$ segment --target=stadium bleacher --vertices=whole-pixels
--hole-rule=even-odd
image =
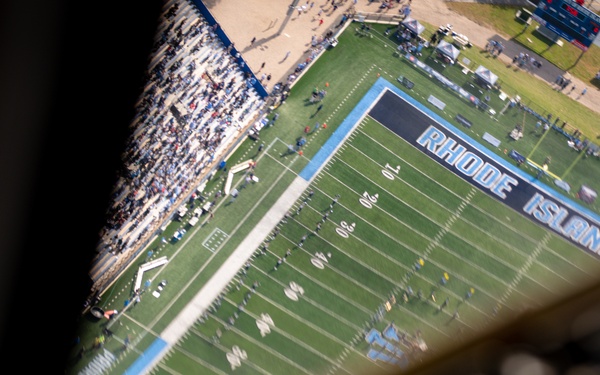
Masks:
[[[254,88],[255,79],[240,68],[236,59],[192,3],[188,1],[170,0],[164,7],[152,55],[149,60],[146,84],[137,104],[135,118],[130,122],[131,134],[123,154],[124,165],[118,176],[113,193],[114,203],[107,211],[105,228],[101,230],[96,256],[91,267],[90,276],[95,284],[94,290],[102,289],[120,270],[125,268],[157,229],[164,225],[176,209],[191,195],[224,155],[260,115],[265,101]]]

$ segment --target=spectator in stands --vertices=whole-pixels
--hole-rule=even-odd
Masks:
[[[203,18],[189,19],[189,15],[198,13],[190,11],[191,4],[183,3],[171,6],[161,21],[163,29],[153,48],[154,55],[147,72],[147,83],[136,107],[136,116],[130,125],[133,130],[123,156],[124,166],[120,171],[113,195],[114,203],[107,211],[107,224],[101,231],[101,242],[98,248],[99,257],[134,253],[136,248],[167,219],[174,208],[187,201],[200,181],[214,165],[215,161],[233,142],[232,135],[244,124],[256,117],[264,102],[252,88],[253,77],[243,73],[234,57],[227,53],[227,49],[215,34],[220,25],[209,25]],[[187,103],[183,107],[176,103]]]

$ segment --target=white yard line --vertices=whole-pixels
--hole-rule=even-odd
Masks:
[[[509,288],[508,282],[490,273],[476,264],[465,258],[456,254],[441,244],[437,243],[438,246],[444,249],[454,256],[469,264],[472,267],[486,273],[490,277]],[[444,233],[436,235],[437,238],[432,239],[436,242],[439,242],[439,240],[443,234],[448,231],[449,225],[458,218],[456,215],[451,216],[448,220],[453,220],[443,224],[435,221],[427,216],[422,214],[424,216],[444,230]],[[412,227],[383,209],[381,209],[382,214],[389,216],[393,220],[401,223],[414,232],[431,241],[429,238],[422,233],[417,231]],[[360,194],[341,182],[341,181],[327,171],[325,173],[329,174],[330,178],[336,180],[358,196],[360,196]],[[394,237],[393,240],[414,251],[416,256],[420,256],[418,252]],[[397,196],[396,199],[410,207],[416,212],[420,212]],[[358,215],[346,207],[344,208],[360,218],[360,215]],[[521,294],[525,297],[530,298],[517,290],[516,292]],[[483,291],[488,295],[492,296],[492,293]],[[517,268],[513,267],[514,272],[518,272]],[[373,227],[376,230],[381,232],[379,228]],[[383,234],[391,238],[389,234],[385,233]],[[430,260],[429,261],[439,266],[438,264]],[[382,190],[387,191],[382,188]]]
[[[249,366],[261,373],[265,375],[270,375],[270,373],[264,369],[253,362],[252,362],[250,358],[245,358],[241,363]],[[203,334],[195,328],[190,328],[189,333],[195,334],[197,336],[208,342],[212,340]],[[231,349],[224,346],[217,342],[212,344],[224,353],[224,354],[228,353]]]
[[[170,349],[193,325],[208,308],[212,302],[222,291],[260,245],[265,237],[280,220],[288,210],[290,201],[295,201],[308,186],[308,182],[301,178],[297,177],[255,227],[217,271],[213,276],[165,329],[161,334],[161,338],[167,342],[167,346],[162,350],[146,368],[146,372],[159,362]],[[211,260],[209,259],[196,275],[190,279],[190,284]],[[286,174],[285,170],[277,179],[281,178]],[[256,202],[255,207],[261,203],[262,199]],[[268,196],[268,189],[262,197]],[[244,218],[241,219],[239,226],[244,222]],[[247,215],[253,214],[252,208]],[[215,256],[219,252],[215,252],[211,258]],[[188,284],[182,290],[187,288]],[[272,187],[276,186],[275,182]]]
[[[303,294],[301,299],[311,305],[315,308],[323,312],[348,326],[350,328],[356,330],[361,330],[363,327],[357,325],[340,316],[335,312],[323,306],[319,303]],[[286,308],[276,303],[276,302],[258,291],[254,294],[260,297],[264,300],[278,307],[283,310],[288,311]],[[257,269],[272,281],[278,284],[283,288],[288,286],[271,276],[267,273],[255,267]]]
[[[337,365],[343,368],[342,364],[328,357],[314,348],[311,344],[306,343],[295,336],[284,330],[276,325],[269,327],[271,331],[279,333],[282,336],[294,342],[299,346],[320,357],[333,365]],[[309,321],[302,318],[291,311],[283,308],[283,307],[271,301],[270,302],[281,310],[285,312],[290,316],[300,322],[308,326],[339,345],[346,347],[348,345],[335,336],[324,331]],[[261,316],[251,313],[247,308],[243,312],[254,319],[259,320]],[[228,298],[223,299],[235,307],[236,303]],[[348,370],[344,369],[345,372],[352,373]]]

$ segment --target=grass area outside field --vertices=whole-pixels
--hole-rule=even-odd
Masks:
[[[476,47],[461,50],[459,61],[466,57],[471,61],[469,68],[473,71],[481,64],[498,76],[498,82],[505,93],[512,97],[519,95],[523,103],[532,108],[538,113],[545,116],[549,113],[553,114],[553,118],[559,117],[568,123],[567,127],[571,132],[576,128],[583,132],[585,136],[594,142],[600,134],[597,124],[598,113],[560,92],[555,90],[546,82],[532,77],[527,71],[508,65]],[[458,67],[444,69],[444,74],[454,81],[461,81],[460,77],[465,76]],[[424,33],[426,38],[437,30],[436,26],[423,22],[427,29]]]

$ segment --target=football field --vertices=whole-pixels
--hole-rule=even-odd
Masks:
[[[344,120],[351,123],[344,134],[333,134],[335,146],[319,167],[313,165],[319,154],[295,178],[308,177],[308,187],[258,245],[251,258],[204,313],[151,371],[155,374],[259,373],[264,374],[356,374],[393,372],[419,362],[421,358],[444,351],[446,346],[468,338],[505,319],[509,319],[530,308],[539,308],[594,280],[599,267],[596,257],[524,215],[506,196],[530,194],[536,191],[535,182],[485,153],[485,148],[443,121],[395,87],[381,80],[361,112]],[[287,145],[277,139],[261,156],[261,165],[272,164],[294,174],[282,166]],[[442,140],[453,139],[470,151],[441,153]]]
[[[560,132],[537,133],[535,113],[508,105],[506,92],[479,91],[463,69],[438,63],[432,50],[421,57],[398,53],[398,41],[385,24],[375,24],[368,34],[354,22],[338,32],[339,47],[326,49],[295,81],[287,98],[261,113],[261,131],[256,138],[244,137],[199,184],[192,187],[189,196],[102,293],[96,308],[117,312],[112,317],[83,315],[80,345],[74,348],[72,374],[362,374],[395,373],[419,364],[516,318],[526,310],[544,307],[596,281],[599,268],[600,222],[593,205],[583,205],[574,191],[557,190],[555,174],[567,176],[573,187],[594,179],[599,164],[572,151]],[[518,143],[508,135],[517,122],[530,131]],[[552,153],[553,160],[547,175],[537,173],[543,159]],[[484,99],[494,111],[482,110],[472,102]],[[532,160],[519,165],[512,152]],[[317,102],[310,93],[329,91]],[[165,196],[157,204],[169,203]]]

